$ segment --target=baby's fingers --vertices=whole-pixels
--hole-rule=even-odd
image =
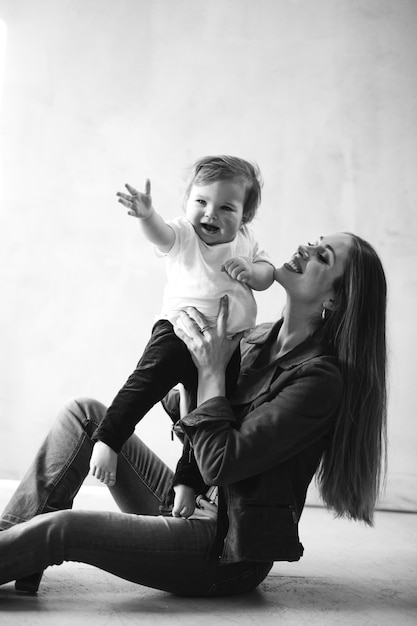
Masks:
[[[177,510],[173,509],[172,513],[173,517],[182,518],[188,519],[192,514],[193,514],[194,510],[187,506],[183,506],[180,510]]]
[[[250,278],[248,271],[245,269],[241,269],[239,270],[235,270],[233,277],[236,281],[241,282],[247,282]]]
[[[232,259],[230,259],[223,264],[222,269],[224,271],[228,273],[230,273],[235,266],[235,261]]]
[[[141,193],[129,184],[125,184],[126,189],[128,190],[131,196],[135,196]],[[145,184],[145,189],[144,194],[148,196],[150,196],[151,192],[151,183],[150,179],[146,179]]]
[[[119,192],[116,194],[118,197],[118,202],[120,203],[124,206],[130,209],[132,207],[132,203],[128,196]]]
[[[126,183],[125,186],[131,196],[134,196],[138,194],[138,190],[137,190],[133,187],[130,185]]]

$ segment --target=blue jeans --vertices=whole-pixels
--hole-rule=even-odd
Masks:
[[[203,519],[163,517],[159,513],[159,506],[172,478],[172,471],[135,435],[129,438],[119,455],[116,485],[110,490],[121,512],[71,510],[74,498],[88,472],[93,443],[91,436],[105,414],[106,407],[97,401],[82,399],[70,403],[61,411],[29,469],[0,518],[0,577],[0,584],[19,579],[66,561],[83,562],[102,569],[127,580],[176,594],[195,596],[229,595],[253,590],[267,575],[273,564],[245,562],[223,565],[216,559],[208,556],[215,534],[216,520],[212,518]]]

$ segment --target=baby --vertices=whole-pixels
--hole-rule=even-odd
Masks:
[[[153,327],[151,337],[136,368],[115,398],[94,435],[95,444],[90,465],[92,475],[108,486],[115,485],[118,454],[126,440],[132,435],[139,420],[178,383],[182,383],[189,394],[196,396],[197,372],[185,344],[174,334],[173,323],[181,310],[188,306],[194,306],[207,318],[208,326],[200,330],[204,333],[216,319],[220,298],[227,293],[229,301],[228,331],[231,335],[249,329],[255,325],[257,309],[252,290],[266,290],[273,282],[274,267],[267,254],[261,250],[247,225],[255,216],[261,198],[261,182],[258,168],[245,160],[230,156],[207,156],[195,162],[185,196],[185,215],[166,223],[152,205],[150,180],[146,181],[144,194],[126,184],[127,193],[118,192],[119,201],[128,208],[128,214],[138,219],[144,235],[166,260],[167,279],[161,311]],[[174,483],[175,498],[172,512],[173,516],[188,517],[194,511],[195,494],[191,486]],[[227,395],[233,390],[239,372],[240,354],[239,349],[230,361],[227,372]]]

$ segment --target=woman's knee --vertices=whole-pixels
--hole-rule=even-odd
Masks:
[[[105,405],[94,399],[86,397],[79,397],[66,403],[59,415],[58,418],[65,421],[74,420],[80,424],[83,428],[88,430],[89,425],[94,430],[102,420],[107,410]]]
[[[43,526],[49,541],[52,541],[55,546],[69,547],[73,544],[81,544],[83,540],[89,533],[94,532],[94,517],[90,511],[67,509],[60,510],[42,514],[33,519]]]
[[[28,534],[33,542],[42,552],[42,558],[46,559],[42,566],[43,569],[50,565],[61,565],[67,558],[67,546],[71,537],[78,533],[74,528],[72,517],[73,510],[61,510],[38,515],[26,523],[16,527],[19,532],[19,530]]]

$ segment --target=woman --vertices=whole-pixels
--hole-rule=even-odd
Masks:
[[[99,402],[83,400],[71,403],[61,413],[0,521],[0,583],[16,580],[16,588],[35,591],[44,568],[67,561],[82,561],[143,585],[185,595],[222,595],[250,591],[266,577],[274,560],[298,560],[304,551],[298,537],[298,524],[309,483],[316,473],[324,502],[338,514],[370,524],[378,493],[385,445],[386,414],[385,409],[385,323],[386,283],[380,260],[371,246],[355,235],[343,233],[320,238],[317,243],[300,246],[290,261],[275,271],[275,279],[286,291],[287,299],[283,319],[272,325],[257,327],[242,343],[242,368],[237,390],[229,401],[225,396],[225,368],[240,339],[226,336],[227,300],[222,301],[216,328],[207,329],[204,317],[195,308],[182,312],[176,331],[190,351],[198,371],[198,407],[179,421],[175,428],[190,439],[202,483],[218,486],[218,507],[203,494],[197,498],[200,507],[189,519],[157,515],[173,474],[136,436],[129,439],[120,456],[118,481],[111,491],[122,512],[70,511],[72,501],[89,470],[93,433],[106,411]]]

